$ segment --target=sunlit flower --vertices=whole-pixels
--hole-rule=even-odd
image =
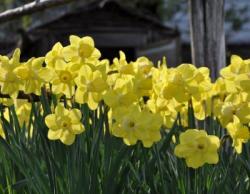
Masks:
[[[242,151],[242,144],[247,142],[249,140],[250,136],[249,128],[246,125],[245,127],[235,115],[232,123],[231,121],[226,127],[229,134],[233,140],[233,145],[237,153],[240,154]]]
[[[112,113],[112,119],[114,123],[112,125],[111,131],[113,135],[123,138],[124,143],[128,145],[135,145],[138,140],[142,141],[144,147],[151,147],[153,143],[157,142],[161,139],[160,128],[162,124],[162,120],[161,116],[157,114],[153,114],[145,110],[140,110],[139,106],[137,105],[132,105],[128,107],[122,107],[115,109]]]
[[[67,62],[80,63],[85,63],[89,61],[99,59],[101,56],[101,54],[99,50],[95,48],[94,40],[91,37],[87,36],[86,36],[82,38],[79,37],[74,35],[71,35],[70,38],[70,45],[63,48],[63,55],[65,59]]]
[[[137,100],[137,97],[135,93],[134,92],[134,87],[132,79],[129,77],[125,77],[126,76],[116,79],[114,86],[109,89],[104,95],[104,101],[109,107],[114,108],[122,106],[128,106],[130,105]]]
[[[202,130],[193,129],[189,129],[182,133],[181,133],[179,138],[180,140],[180,144],[178,144],[175,148],[174,152],[177,157],[184,158],[188,167],[197,168],[201,167],[202,166],[206,163],[211,164],[217,164],[219,159],[217,151],[220,145],[220,142],[218,137],[213,135],[207,135],[206,131]]]
[[[250,60],[244,60],[240,57],[236,55],[232,55],[231,57],[231,61],[230,65],[227,66],[220,70],[220,73],[221,75],[225,80],[226,91],[230,93],[236,93],[239,91],[250,90],[249,83],[250,76],[249,78],[250,72]]]
[[[248,101],[244,100],[244,94],[238,93],[240,94],[234,94],[228,95],[223,103],[221,103],[221,107],[219,113],[218,111],[214,112],[218,115],[216,115],[219,119],[223,127],[226,127],[228,123],[233,121],[233,117],[234,115],[238,117],[243,124],[248,124],[250,121],[250,105]]]
[[[21,80],[23,84],[21,88],[20,89],[24,91],[24,93],[28,94],[33,93],[37,95],[41,95],[41,88],[44,84],[49,82],[52,79],[53,75],[53,71],[43,66],[44,59],[45,58],[42,57],[38,58],[32,58],[25,63],[22,64],[14,69],[14,72],[17,78]]]
[[[119,52],[120,58],[118,59],[119,58],[114,58],[113,63],[113,69],[118,71],[119,73],[124,74],[134,74],[134,70],[133,63],[128,63],[126,59],[125,53],[121,51]]]
[[[20,49],[16,49],[13,54],[12,58],[10,60],[8,57],[4,56],[0,56],[0,77],[1,93],[4,94],[9,94],[12,98],[16,98],[18,94],[19,90],[22,85],[22,83],[18,78],[14,72],[14,69],[19,66],[20,66],[20,56],[21,52]]]
[[[81,122],[81,114],[80,110],[77,109],[73,109],[69,110],[63,107],[64,106],[60,104],[59,103],[55,109],[55,113],[47,115],[45,119],[45,122],[49,129],[48,134],[48,138],[51,140],[55,140],[60,139],[61,142],[67,145],[72,145],[75,140],[75,136],[85,131],[85,129],[82,123]]]
[[[63,49],[63,48],[62,44],[58,42],[59,43],[57,43],[53,46],[52,50],[47,53],[45,57],[45,62],[49,68],[54,68],[58,63],[60,64],[64,62]]]
[[[80,66],[79,64],[71,63],[66,63],[62,61],[61,62],[61,63],[58,62],[54,69],[55,73],[55,75],[51,82],[52,84],[52,92],[55,94],[62,94],[66,95],[67,98],[71,98],[74,95],[75,91],[75,84],[74,79],[77,77]]]
[[[102,98],[102,94],[107,87],[107,84],[103,78],[101,72],[97,70],[96,71],[92,71],[92,70],[89,66],[85,65],[81,67],[78,77],[75,80],[76,86],[77,84],[77,89],[75,95],[75,101],[81,104],[87,103],[89,107],[93,110],[97,108],[99,103]]]

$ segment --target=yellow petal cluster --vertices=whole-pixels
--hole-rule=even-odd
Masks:
[[[22,85],[20,82],[20,81],[14,71],[16,67],[20,66],[20,49],[16,49],[13,54],[12,58],[10,59],[6,56],[0,56],[0,79],[1,93],[4,94],[8,94],[12,97],[14,98],[17,97],[19,90]]]
[[[141,110],[139,106],[133,104],[127,107],[120,107],[115,109],[112,113],[112,120],[111,131],[113,135],[123,138],[124,143],[128,145],[134,145],[139,140],[142,142],[144,147],[151,147],[153,143],[159,141],[161,138],[160,130],[159,130],[162,124],[162,119],[159,115],[150,113],[149,111],[145,110]]]
[[[76,109],[70,109],[72,110],[65,109],[63,105],[59,103],[55,109],[55,113],[47,115],[45,119],[46,124],[49,129],[48,134],[48,138],[51,140],[58,140],[58,139],[63,143],[67,145],[72,145],[75,140],[75,136],[85,131],[85,129],[82,123],[81,122],[81,118],[82,116],[80,110]]]
[[[198,168],[202,166],[206,163],[211,164],[216,164],[219,160],[218,154],[217,152],[220,145],[220,143],[219,138],[213,135],[207,135],[206,131],[204,130],[193,129],[189,129],[182,133],[181,132],[179,139],[180,139],[180,143],[175,147],[174,153],[177,157],[184,158],[188,167],[194,168]]]
[[[234,116],[233,122],[231,122],[227,125],[227,129],[229,133],[233,140],[233,145],[235,148],[236,152],[240,154],[242,151],[242,143],[246,143],[250,137],[250,133],[248,127],[243,125],[240,121],[238,117],[236,116]]]

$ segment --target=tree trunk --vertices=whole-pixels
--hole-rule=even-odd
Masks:
[[[192,57],[192,61],[197,67],[205,66],[210,68],[211,76],[214,81],[219,74],[219,70],[226,65],[225,58],[225,43],[224,20],[224,0],[189,0],[190,22],[191,44]]]

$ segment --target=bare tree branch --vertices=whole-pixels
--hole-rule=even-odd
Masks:
[[[60,5],[75,1],[76,0],[41,0],[37,1],[37,0],[32,2],[16,8],[5,11],[1,13],[0,14],[0,23],[2,23],[18,18],[18,17],[34,13],[35,12],[44,10],[48,8],[54,7]]]

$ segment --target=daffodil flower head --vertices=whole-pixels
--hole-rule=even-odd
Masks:
[[[124,143],[127,145],[134,145],[139,140],[143,143],[144,147],[151,147],[153,143],[159,141],[161,138],[160,132],[160,128],[162,124],[162,119],[160,115],[153,114],[146,111],[141,111],[139,106],[137,105],[131,105],[127,107],[119,107],[113,110],[112,112],[112,116],[114,123],[112,124],[111,131],[113,135],[123,138]]]
[[[51,82],[52,84],[52,91],[53,93],[58,95],[63,94],[68,98],[70,98],[74,95],[75,91],[75,84],[74,80],[77,76],[81,65],[80,64],[72,63],[71,62],[67,63],[63,61],[60,62],[62,63],[57,63],[57,64],[54,69],[54,75],[55,75]]]
[[[135,93],[137,94],[138,98],[145,96],[150,96],[150,94],[151,94],[153,85],[152,80],[152,76],[150,75],[146,75],[142,73],[138,72],[139,73],[136,73],[133,80],[134,80],[134,85]]]
[[[211,164],[217,164],[219,159],[217,151],[220,145],[220,142],[218,137],[213,135],[207,135],[206,130],[189,129],[182,133],[181,132],[179,139],[180,139],[180,143],[175,147],[174,153],[177,157],[184,158],[188,167],[194,168],[198,168],[202,166],[206,163]]]
[[[250,89],[249,81],[250,75],[250,60],[244,60],[240,57],[236,55],[232,55],[231,60],[231,64],[228,66],[223,68],[220,72],[221,76],[225,79],[226,88],[227,92],[232,93],[236,93],[240,91],[249,91]]]
[[[25,63],[23,63],[19,66],[15,68],[13,72],[14,72],[17,78],[21,80],[23,84],[21,89],[27,94],[33,93],[37,95],[41,95],[41,88],[44,84],[49,82],[52,78],[54,74],[52,70],[46,67],[43,67],[44,60],[44,56],[39,58],[32,58]]]
[[[87,36],[86,36],[82,38],[79,37],[74,35],[71,35],[70,38],[70,45],[63,48],[63,53],[64,59],[68,62],[79,63],[83,63],[93,60],[99,59],[101,56],[101,54],[99,50],[95,48],[94,40],[91,37]]]
[[[192,99],[193,108],[194,112],[195,118],[199,120],[204,120],[206,117],[211,116],[212,108],[212,98],[213,97],[209,96],[208,97],[203,100],[204,99],[197,100],[193,98]]]
[[[230,94],[232,95],[228,95],[223,103],[222,102],[221,110],[218,115],[217,115],[223,127],[226,127],[228,123],[233,121],[233,117],[234,115],[238,117],[240,119],[241,123],[246,124],[250,122],[250,106],[248,101],[244,101],[243,96],[239,94]]]
[[[122,51],[119,52],[120,58],[118,59],[119,58],[114,58],[113,63],[113,67],[114,65],[115,69],[117,69],[119,73],[124,74],[129,74],[133,75],[135,72],[134,73],[134,68],[133,63],[129,63],[127,62],[125,53]]]
[[[242,144],[247,142],[248,141],[250,137],[249,128],[241,123],[238,117],[237,116],[233,116],[233,122],[231,122],[226,126],[227,130],[233,141],[233,146],[238,154],[240,154],[242,151]]]
[[[22,84],[18,78],[13,71],[16,67],[20,66],[20,56],[21,52],[20,49],[16,49],[13,54],[12,58],[10,60],[8,57],[4,56],[0,56],[0,77],[1,93],[4,94],[9,94],[12,98],[16,98],[18,94],[19,90],[22,85]]]
[[[182,73],[176,69],[172,69],[174,68],[168,70],[168,75],[167,75],[165,83],[162,83],[160,95],[161,96],[168,100],[172,99],[173,98],[177,100],[179,102],[184,102],[189,100],[191,96],[190,95],[187,89],[187,84],[186,80],[184,80]]]
[[[26,99],[14,99],[14,102],[15,110],[18,120],[19,124],[21,127],[25,127],[25,129],[28,129],[25,132],[26,137],[32,137],[33,135],[33,126],[30,122],[34,119],[34,115],[31,119],[31,114],[32,104]],[[9,120],[8,118],[7,120]],[[31,128],[28,128],[29,127]]]
[[[167,129],[171,129],[175,120],[177,116],[176,103],[174,99],[170,100],[167,100],[163,98],[157,97],[155,94],[151,95],[149,100],[147,102],[147,106],[149,110],[153,113],[158,113],[162,116],[163,120],[163,124]]]
[[[85,65],[83,65],[78,75],[75,79],[75,82],[77,86],[77,89],[75,95],[75,101],[81,104],[87,103],[90,108],[90,109],[95,110],[98,106],[98,104],[102,98],[103,91],[104,92],[107,88],[107,84],[105,79],[103,79],[102,74],[100,71],[96,70],[97,71],[92,71],[92,70],[89,66]]]
[[[93,70],[91,71],[99,71],[101,72],[103,77],[105,77],[106,80],[107,78],[110,67],[110,63],[108,59],[105,59],[101,60],[93,60],[86,63],[84,64],[88,66]]]
[[[122,106],[128,106],[137,101],[137,97],[134,91],[134,84],[131,78],[132,77],[124,76],[121,78],[116,79],[116,81],[113,87],[112,87],[105,93],[103,97],[104,101],[109,107],[114,108]]]
[[[232,55],[231,58],[231,62],[229,66],[228,64],[228,66],[221,69],[220,71],[220,75],[224,78],[228,80],[232,80],[233,81],[237,75],[241,74],[246,72],[246,69],[247,65],[246,64],[242,58],[236,55]]]
[[[161,66],[158,68],[154,68],[154,66],[151,70],[152,74],[152,88],[154,93],[158,96],[162,97],[161,94],[162,96],[162,91],[166,83],[168,82],[169,72],[168,68],[165,66]]]
[[[63,49],[62,43],[58,42],[53,46],[52,50],[47,53],[45,57],[45,63],[46,63],[48,68],[52,68],[53,69],[59,62],[59,64],[64,62]]]
[[[183,64],[179,65],[176,69],[176,71],[177,71],[180,76],[181,74],[182,80],[186,80],[184,81],[188,82],[194,79],[196,76],[198,72],[196,67],[194,65],[190,64]]]
[[[46,124],[49,129],[48,134],[48,138],[51,140],[59,140],[63,143],[67,145],[70,145],[74,143],[76,135],[81,133],[85,131],[85,129],[82,123],[81,122],[81,114],[80,110],[76,109],[67,110],[62,104],[58,104],[56,108],[55,109],[55,113],[47,115],[45,119]]]
[[[226,98],[225,97],[228,93],[226,89],[225,79],[224,79],[220,77],[212,84],[212,88],[211,92],[213,96],[218,96],[222,99]]]
[[[152,61],[151,61],[146,57],[140,57],[133,63],[135,72],[137,73],[139,72],[146,75],[152,72],[151,71],[151,70],[154,65],[153,65]]]
[[[163,119],[161,115],[157,113],[153,114],[146,109],[145,109],[141,111],[141,112],[139,120],[140,124],[136,132],[138,138],[142,143],[144,147],[148,148],[152,146],[155,143],[161,140],[161,135],[160,130],[163,123]]]
[[[29,100],[23,99],[15,99],[14,102],[16,112],[20,126],[26,125],[27,126],[29,124],[31,111],[32,105],[32,104],[27,101]]]

